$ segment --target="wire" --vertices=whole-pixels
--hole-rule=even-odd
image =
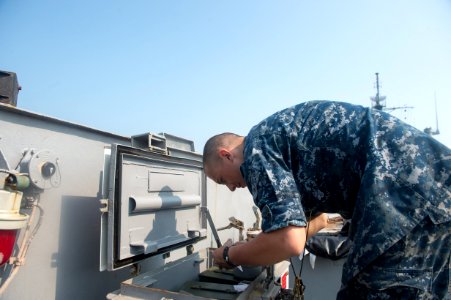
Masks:
[[[302,256],[301,265],[298,277],[301,278],[301,276],[303,268],[305,254],[306,246],[308,238],[308,233],[309,225],[311,221],[311,217],[312,211],[310,211],[309,222],[307,223],[306,232],[306,238],[304,246],[304,248]]]
[[[307,245],[308,235],[308,231],[309,227],[312,217],[312,211],[310,211],[310,215],[308,219],[307,225],[305,231],[305,238],[304,249],[302,252],[301,266],[299,269],[299,275],[296,274],[296,270],[294,268],[293,262],[290,256],[290,262],[293,273],[295,277],[295,282],[294,291],[298,290],[297,289],[298,279],[301,286],[301,290],[299,291],[301,294],[301,299],[304,299],[304,290],[305,286],[302,282],[301,276],[303,267],[304,267],[305,249]],[[294,294],[295,298],[296,296],[296,292]]]
[[[8,170],[4,169],[0,169],[0,172],[3,173],[12,174],[16,174]]]
[[[1,284],[0,289],[0,296],[2,296],[5,291],[16,275],[19,269],[24,263],[26,254],[28,250],[32,240],[33,239],[42,223],[43,218],[44,214],[44,211],[40,205],[37,203],[34,204],[29,218],[21,245],[19,249],[18,254],[14,260],[12,269],[6,280]],[[29,237],[27,236],[30,232],[30,226],[35,214],[36,208],[38,208],[40,215],[37,223],[34,228]]]

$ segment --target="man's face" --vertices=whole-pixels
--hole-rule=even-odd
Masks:
[[[208,177],[217,183],[225,185],[233,192],[236,188],[242,188],[246,187],[246,183],[240,171],[241,162],[235,159],[235,160],[224,157],[218,162],[213,165],[205,167],[205,172]]]

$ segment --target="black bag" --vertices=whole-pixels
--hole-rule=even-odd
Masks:
[[[328,258],[333,260],[337,260],[346,256],[352,246],[352,242],[347,235],[348,231],[349,223],[345,223],[341,231],[337,234],[325,234],[319,233],[309,239],[306,245],[306,248],[309,252],[321,257]]]

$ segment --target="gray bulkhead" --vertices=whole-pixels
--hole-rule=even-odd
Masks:
[[[105,220],[105,206],[110,186],[105,187],[106,171],[110,163],[109,154],[114,143],[127,147],[131,147],[131,138],[125,137],[7,106],[0,104],[0,149],[9,166],[13,169],[20,164],[25,152],[44,153],[56,160],[57,181],[44,183],[43,188],[36,196],[39,206],[31,223],[31,228],[38,228],[32,239],[24,261],[2,296],[3,300],[30,299],[104,299],[108,293],[119,288],[122,282],[136,275],[137,269],[141,273],[154,269],[187,256],[187,247],[183,246],[150,256],[141,261],[134,261],[130,264],[125,264],[113,271],[102,271],[108,263],[102,246],[111,247],[102,233],[106,228],[101,219]],[[252,209],[252,198],[246,189],[231,193],[226,187],[217,185],[210,180],[206,180],[204,193],[201,198],[193,193],[184,198],[182,205],[189,207],[196,206],[201,202],[206,204],[217,227],[228,226],[230,217],[242,220],[247,228],[252,227],[256,217]],[[190,250],[195,252],[216,246],[211,236],[209,225],[203,238],[194,241]],[[143,242],[138,233],[134,251],[142,251],[152,252],[155,245]],[[222,241],[231,238],[238,242],[239,230],[229,229],[218,232]],[[126,201],[132,201],[137,212],[155,209],[146,207],[139,195]],[[165,218],[164,223],[179,228],[177,224],[180,220],[169,220],[171,213],[161,215]],[[6,266],[0,269],[0,281],[6,281],[10,270]],[[23,241],[23,229],[17,240],[18,245]],[[170,197],[169,205],[180,205]],[[154,218],[148,221],[153,222],[158,226],[158,220]],[[173,185],[177,187],[184,184],[176,181]],[[23,213],[30,213],[31,209],[24,208]],[[175,172],[173,178],[183,174]],[[165,186],[160,182],[156,188]],[[0,183],[4,176],[0,173]],[[156,169],[155,174],[148,176],[158,176]],[[164,181],[165,175],[159,177]]]

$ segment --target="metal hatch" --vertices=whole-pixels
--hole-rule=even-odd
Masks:
[[[133,147],[121,145],[112,145],[109,163],[109,174],[104,174],[104,180],[108,181],[108,199],[103,200],[105,204],[103,222],[107,221],[107,225],[102,225],[102,246],[107,261],[101,256],[101,269],[114,270],[132,264],[149,257],[195,243],[199,240],[206,237],[206,222],[202,220],[202,212],[201,207],[205,205],[205,177],[202,170],[201,155],[184,149],[166,148],[166,137],[159,135],[157,139],[159,144],[158,151],[144,150]],[[149,135],[149,141],[156,136]]]

